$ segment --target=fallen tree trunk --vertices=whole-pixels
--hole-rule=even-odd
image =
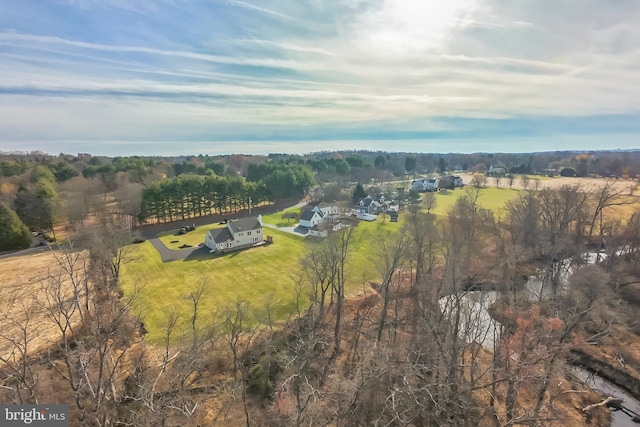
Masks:
[[[614,407],[618,407],[622,404],[623,400],[619,398],[616,398],[612,396],[609,396],[604,400],[598,403],[592,404],[589,405],[581,409],[583,412],[587,412],[598,407],[605,406],[610,407],[610,406]]]

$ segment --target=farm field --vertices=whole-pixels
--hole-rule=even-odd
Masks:
[[[486,187],[481,189],[478,199],[478,203],[482,208],[489,209],[496,211],[504,208],[507,202],[517,197],[521,190],[505,188]],[[436,206],[431,212],[440,216],[445,215],[450,208],[454,205],[457,198],[466,194],[466,187],[453,190],[440,191],[436,193]]]
[[[0,334],[0,359],[10,357],[15,347],[9,343],[15,339],[20,339],[25,329],[29,338],[28,345],[29,352],[33,353],[39,350],[50,347],[55,344],[61,335],[59,330],[49,318],[46,301],[43,290],[50,282],[60,280],[63,295],[72,296],[72,289],[56,258],[59,253],[46,249],[37,254],[11,257],[0,259],[0,319],[2,323],[2,330]],[[87,255],[83,253],[77,253],[71,256],[78,256],[80,260]],[[83,274],[79,270],[76,279],[80,280]],[[75,320],[79,322],[79,316]],[[21,354],[15,354],[18,358]]]

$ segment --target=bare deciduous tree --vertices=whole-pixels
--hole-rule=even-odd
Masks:
[[[402,269],[403,261],[406,256],[405,252],[409,241],[408,237],[402,229],[398,234],[381,236],[378,241],[378,244],[375,264],[382,279],[379,292],[382,296],[383,300],[383,305],[381,311],[381,315],[378,327],[377,342],[381,342],[383,331],[385,326],[390,294],[390,287],[395,275]]]
[[[430,213],[431,209],[433,209],[436,207],[437,203],[436,193],[434,192],[426,192],[423,197],[423,201],[428,213]]]

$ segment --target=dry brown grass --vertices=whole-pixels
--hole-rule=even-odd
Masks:
[[[613,183],[614,189],[621,192],[625,195],[630,195],[631,190],[636,188],[637,181],[618,179],[596,178],[586,177],[557,177],[551,178],[543,177],[539,178],[530,174],[529,188],[533,188],[537,185],[539,189],[546,188],[559,188],[567,185],[572,186],[578,185],[585,190],[590,191],[601,189],[607,182]],[[471,185],[471,180],[474,174],[468,173],[460,175],[466,185]],[[523,189],[522,182],[519,175],[517,175],[512,187],[514,189]],[[503,180],[501,184],[501,188],[508,188],[507,180]],[[495,186],[491,180],[487,187],[491,187]]]
[[[0,319],[2,326],[0,333],[0,357],[4,359],[19,358],[12,340],[20,339],[24,343],[24,332],[30,355],[49,347],[58,342],[61,333],[50,318],[47,302],[45,288],[51,284],[51,280],[60,280],[63,295],[68,298],[72,295],[72,290],[68,275],[64,273],[57,259],[62,253],[46,250],[38,254],[5,258],[0,260]],[[77,257],[86,257],[85,253],[77,253]],[[76,278],[81,279],[81,271]]]

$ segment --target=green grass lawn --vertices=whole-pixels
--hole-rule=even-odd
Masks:
[[[291,208],[282,211],[270,214],[263,215],[263,222],[269,224],[274,225],[278,227],[287,227],[296,225],[299,221],[294,219],[282,218],[283,214],[287,212],[295,212],[301,214],[304,208]]]
[[[141,312],[148,334],[147,339],[156,342],[161,341],[167,317],[171,312],[179,313],[181,317],[178,329],[184,329],[188,323],[191,310],[189,294],[197,289],[203,281],[207,281],[207,291],[201,306],[201,320],[210,320],[216,312],[221,313],[227,305],[232,305],[241,300],[248,302],[254,309],[261,311],[269,303],[273,320],[283,320],[295,312],[296,303],[295,280],[300,270],[299,263],[306,250],[318,242],[307,241],[302,237],[271,229],[265,229],[265,234],[274,236],[273,244],[218,256],[210,254],[194,259],[163,263],[158,253],[149,242],[130,246],[130,254],[121,274],[123,289],[127,295],[132,295],[137,286],[140,290],[134,308]],[[373,262],[375,241],[383,230],[394,231],[400,229],[404,215],[400,215],[400,223],[391,223],[387,217],[383,225],[381,219],[371,223],[360,221],[356,233],[360,242],[352,255],[348,269],[347,294],[353,295],[362,289],[362,284],[380,278]],[[188,234],[197,233],[200,229],[203,237],[208,228],[204,226]],[[306,294],[302,300],[303,310],[308,302]]]
[[[480,194],[478,200],[481,207],[497,211],[503,209],[507,202],[517,197],[521,190],[517,190],[506,188],[487,187],[480,189]],[[443,191],[436,193],[436,207],[430,212],[443,217],[447,212],[454,205],[457,198],[466,194],[466,188],[471,188],[469,187]]]
[[[273,244],[230,253],[220,256],[208,254],[199,258],[163,263],[158,253],[149,242],[130,246],[131,251],[122,272],[122,285],[126,295],[132,295],[137,286],[141,289],[133,308],[141,312],[149,333],[147,338],[156,343],[162,339],[164,325],[169,314],[175,312],[181,315],[180,328],[186,325],[191,312],[189,294],[199,288],[203,281],[207,281],[207,292],[202,301],[200,316],[204,322],[217,312],[221,313],[227,305],[232,305],[241,300],[247,301],[254,309],[261,310],[269,301],[274,319],[284,319],[295,310],[294,278],[299,269],[298,261],[304,250],[304,238],[269,229],[267,234],[274,236]]]
[[[273,320],[284,320],[295,311],[296,298],[295,279],[300,270],[299,262],[309,248],[318,242],[307,241],[302,237],[272,229],[265,229],[265,234],[274,236],[274,244],[229,253],[221,256],[207,254],[199,258],[163,263],[158,253],[149,242],[130,246],[131,252],[122,272],[122,285],[127,295],[131,295],[137,286],[142,287],[134,308],[140,310],[149,333],[147,338],[155,343],[162,340],[164,326],[168,315],[174,312],[179,313],[181,317],[179,328],[184,328],[188,324],[190,313],[189,294],[199,288],[203,281],[208,282],[207,291],[201,306],[201,319],[205,321],[240,300],[247,301],[255,310],[262,310],[269,303]],[[390,223],[388,216],[384,222],[381,216],[374,222],[360,221],[356,230],[359,244],[352,254],[348,269],[347,295],[353,295],[362,289],[362,285],[379,279],[379,273],[376,268],[377,243],[384,232],[395,232],[403,226],[407,214],[401,213],[398,223]],[[172,232],[163,235],[159,238],[173,250],[183,243],[194,245],[204,241],[204,236],[209,229],[223,226],[216,223],[208,226],[201,226],[186,235],[177,236]],[[486,188],[481,190],[479,201],[484,208],[501,209],[508,200],[517,196],[518,191],[500,188]],[[431,212],[443,216],[459,196],[466,194],[463,189],[437,193],[437,207]],[[290,227],[296,223],[281,218],[282,212],[263,216],[263,222]],[[176,239],[180,243],[169,243]],[[308,303],[305,295],[303,304]]]

